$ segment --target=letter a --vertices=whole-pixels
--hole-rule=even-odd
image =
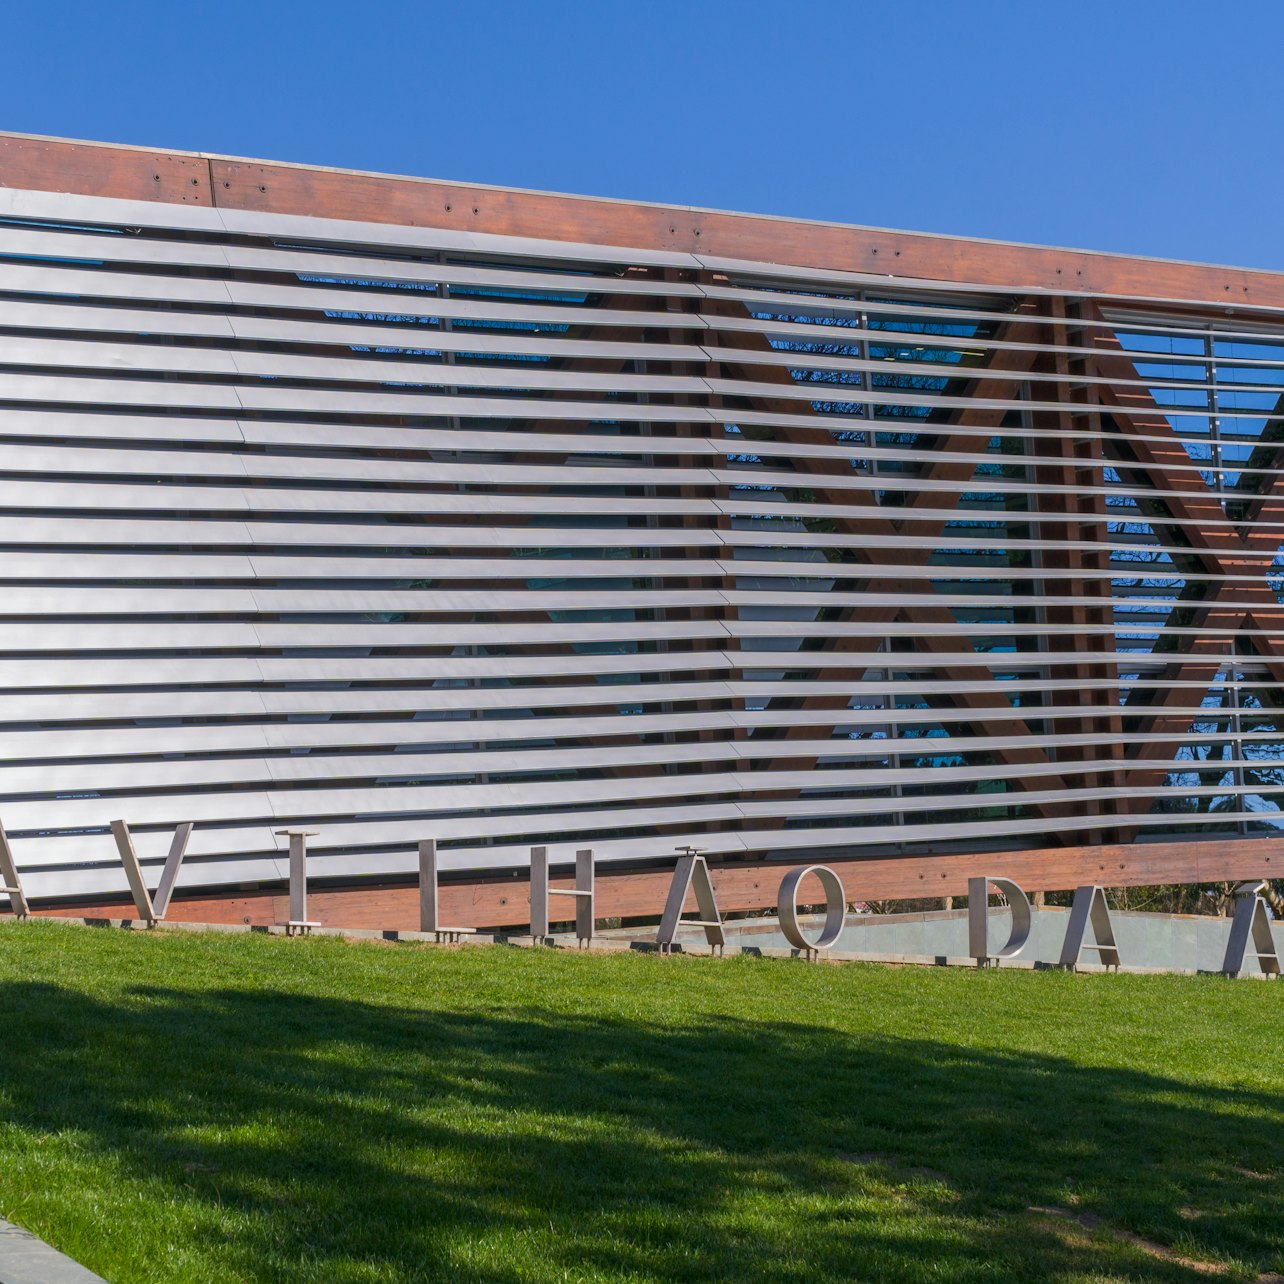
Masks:
[[[1084,885],[1076,890],[1060,957],[1060,966],[1073,970],[1077,967],[1084,949],[1097,952],[1101,963],[1108,967],[1120,967],[1120,956],[1103,888],[1095,885]],[[1090,924],[1096,944],[1086,943],[1085,936]]]
[[[672,945],[679,925],[698,926],[704,929],[707,944],[720,948],[725,945],[725,935],[705,857],[688,848],[677,862],[666,905],[656,939],[657,944],[664,950]],[[682,914],[688,892],[694,884],[700,919],[683,921]]]
[[[1241,884],[1237,889],[1237,901],[1222,969],[1225,975],[1237,976],[1243,973],[1251,939],[1253,952],[1263,973],[1272,976],[1280,975],[1280,965],[1265,901],[1258,892],[1261,882]]]

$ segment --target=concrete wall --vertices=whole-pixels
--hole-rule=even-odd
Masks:
[[[1114,911],[1112,917],[1123,966],[1180,970],[1218,970],[1222,963],[1232,920],[1227,918]],[[834,950],[870,954],[964,957],[968,954],[967,910],[852,917]],[[1034,910],[1031,940],[1020,957],[1024,960],[1057,963],[1070,914],[1067,908]],[[728,947],[789,948],[775,918],[733,921],[727,924]],[[1011,919],[1006,911],[991,910],[991,939],[999,945],[1005,937]],[[682,931],[679,942],[702,943],[705,937],[699,929]],[[1272,924],[1277,949],[1284,958],[1284,923]],[[1084,962],[1095,962],[1095,955],[1085,950]],[[818,929],[822,920],[818,915],[811,923]]]

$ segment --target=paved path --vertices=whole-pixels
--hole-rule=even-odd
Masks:
[[[14,1224],[0,1218],[0,1284],[106,1284],[103,1279]]]

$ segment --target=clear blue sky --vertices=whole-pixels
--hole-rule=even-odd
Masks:
[[[68,0],[4,5],[0,52],[0,129],[1019,240],[1284,268],[1284,0],[1011,0],[898,0],[579,3],[575,0],[330,3]]]

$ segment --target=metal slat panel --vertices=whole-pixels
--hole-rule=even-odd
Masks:
[[[525,578],[598,580],[643,575],[658,577],[728,576],[833,580],[837,571],[862,578],[1002,580],[1073,580],[1093,577],[1093,572],[1081,570],[1036,570],[978,565],[955,569],[893,561],[873,563],[834,563],[787,556],[762,560],[754,555],[765,550],[744,549],[744,560],[692,559],[688,561],[626,557],[591,560],[535,558],[451,558],[448,552],[436,558],[400,557],[274,556],[265,552],[246,556],[219,556],[197,549],[184,555],[159,553],[116,554],[80,549],[73,559],[64,552],[12,552],[5,555],[3,579],[15,582],[104,581],[145,578],[215,581],[226,579],[403,581],[422,578],[457,580],[511,578],[515,569]],[[1182,571],[1159,564],[1144,565],[1145,578],[1187,580],[1193,583],[1264,583],[1268,572],[1216,574]],[[1140,575],[1139,564],[1123,574]]]
[[[349,382],[404,382],[475,387],[506,386],[515,380],[528,389],[551,388],[663,393],[710,391],[706,380],[669,375],[647,376],[588,372],[564,373],[536,368],[495,370],[475,365],[445,365],[439,352],[451,350],[473,354],[489,352],[489,335],[462,339],[454,334],[442,349],[433,337],[431,359],[405,360],[394,357],[313,356],[234,349],[112,342],[100,337],[80,339],[15,334],[7,339],[2,355],[5,365],[59,366],[89,370],[192,373]],[[762,351],[723,348],[706,344],[693,350],[691,359],[752,366],[764,365],[781,372],[807,371],[864,374],[887,371],[887,361],[768,348]],[[1191,379],[1114,379],[1104,376],[1039,372],[1021,376],[1029,383],[1109,387],[1128,390],[1200,390],[1202,382]],[[968,363],[955,366],[905,360],[896,363],[896,374],[903,379],[975,378],[978,372]],[[677,358],[663,345],[616,345],[615,349],[635,359],[670,362]],[[792,375],[797,387],[777,386],[774,395],[815,399],[816,386]],[[1237,392],[1279,392],[1279,385],[1238,380],[1233,385]],[[557,344],[545,342],[538,352],[563,356]]]
[[[103,334],[197,337],[217,337],[244,341],[351,348],[357,345],[387,346],[398,350],[430,347],[433,351],[497,355],[578,358],[612,361],[652,358],[674,362],[706,360],[705,351],[698,346],[574,338],[534,330],[510,332],[472,330],[450,331],[435,327],[426,333],[352,316],[307,320],[245,314],[170,310],[163,307],[90,306],[8,298],[0,300],[0,325],[17,328]]]
[[[374,451],[390,448],[405,452],[447,451],[597,456],[605,460],[617,456],[702,456],[720,465],[744,450],[734,439],[644,437],[645,423],[636,423],[640,431],[609,436],[548,430],[535,420],[528,431],[513,434],[502,429],[475,431],[431,427],[401,428],[378,424],[236,420],[172,415],[88,414],[71,411],[6,407],[0,410],[0,437],[168,442],[211,442]],[[914,459],[916,454],[871,454],[866,446],[762,441],[754,445],[763,456],[850,461],[869,458]],[[1043,429],[1032,439],[1047,443],[1062,440],[1117,440],[1117,434]],[[929,424],[920,429],[903,429],[906,434],[933,440],[942,430]],[[772,424],[785,420],[814,429],[816,419],[773,415]],[[1172,434],[1161,436],[1136,433],[1129,440],[1171,442]],[[849,426],[830,419],[818,421],[829,431],[840,431]],[[762,418],[751,413],[738,417],[751,428]],[[986,437],[993,431],[961,429],[958,434]],[[1039,487],[1029,493],[1051,493],[1050,487]],[[990,463],[992,456],[979,454],[977,458]],[[919,453],[931,447],[915,444]]]
[[[1014,842],[1150,828],[1177,834],[1274,825],[1271,763],[1284,749],[1273,710],[1284,665],[1280,570],[1284,329],[1215,311],[1164,315],[1155,305],[983,288],[460,232],[0,191],[0,214],[63,227],[0,224],[0,325],[10,333],[0,357],[0,803],[36,895],[123,891],[108,834],[87,832],[127,814],[149,864],[163,857],[175,821],[198,819],[184,885],[216,888],[285,875],[273,828],[286,818],[320,827],[314,869],[339,877],[413,872],[413,843],[439,838],[445,868],[520,868],[532,838],[590,842],[601,859],[661,860],[683,838],[722,853],[846,854],[868,846]]]
[[[305,783],[321,780],[383,776],[403,779],[415,775],[441,780],[451,775],[527,770],[531,765],[528,751],[490,750],[484,753],[384,754],[162,761],[147,764],[148,781],[159,789]],[[833,787],[872,789],[895,783],[943,783],[990,780],[994,774],[991,766],[963,766],[911,771],[901,767],[861,766],[861,759],[883,760],[897,748],[915,748],[914,740],[862,742],[816,740],[791,742],[791,749],[801,755],[853,760],[840,770],[828,769]],[[574,770],[606,765],[613,767],[647,767],[664,763],[752,763],[777,753],[770,745],[730,742],[678,745],[544,750],[540,758],[549,772]],[[123,794],[137,784],[139,763],[97,763],[85,765],[0,766],[0,797],[40,793],[52,797],[69,792],[109,790]],[[1042,776],[1100,774],[1113,766],[1109,758],[1023,764],[1014,778],[1024,780]],[[984,753],[995,745],[1017,747],[1027,742],[1021,737],[988,738],[983,747],[966,739],[947,742],[956,753]],[[1218,770],[1254,765],[1260,759],[1218,758]],[[1168,760],[1140,757],[1131,760],[1134,766],[1168,768]],[[752,790],[758,782],[745,779],[744,789]]]
[[[122,728],[108,726],[3,733],[0,742],[7,754],[22,760],[191,753],[251,753],[272,750],[353,749],[365,746],[405,746],[497,744],[508,742],[547,744],[557,739],[581,740],[636,735],[771,728],[838,728],[844,735],[860,729],[879,736],[887,726],[921,727],[944,726],[967,727],[978,720],[978,713],[959,710],[830,709],[770,711],[727,710],[675,713],[526,718],[313,722],[307,721]],[[1018,710],[986,707],[979,716],[986,724],[1003,723],[1030,748],[1044,749],[1062,743],[1056,732],[1033,733],[1019,725],[1027,721],[1060,722],[1072,728],[1076,718],[1120,714],[1120,705],[1107,703]],[[1165,709],[1171,720],[1190,719],[1208,712],[1206,706],[1189,704]],[[1250,743],[1277,743],[1279,732],[1257,734],[1237,732],[1234,739]],[[972,739],[976,752],[988,752],[1009,738],[986,736]],[[1201,732],[1194,738],[1199,744],[1224,740],[1217,732]],[[1188,763],[1174,763],[1179,773],[1192,770]],[[764,777],[759,788],[767,788],[772,777]],[[792,757],[792,743],[784,752]]]
[[[2,711],[4,723],[80,722],[172,718],[243,718],[351,713],[397,713],[422,714],[451,711],[525,710],[547,707],[666,704],[711,700],[755,700],[842,697],[860,701],[909,693],[919,696],[991,695],[1006,700],[1012,695],[1072,691],[1110,692],[1124,690],[1207,691],[1210,683],[1152,679],[952,681],[800,681],[735,680],[557,685],[559,678],[537,687],[476,689],[447,687],[385,690],[236,690],[85,693],[69,691],[47,694],[7,694]],[[1243,693],[1273,685],[1268,681],[1218,682],[1218,689]]]
[[[435,283],[514,289],[615,294],[655,294],[667,297],[701,297],[704,291],[696,283],[664,282],[607,275],[541,273],[536,279],[528,272],[454,266],[406,259],[393,259],[235,245],[218,246],[189,240],[181,241],[0,225],[0,255],[111,264],[139,264],[362,278],[373,281]]]
[[[0,289],[11,294],[128,300],[132,302],[191,303],[282,310],[344,311],[378,315],[391,313],[425,319],[449,318],[529,325],[531,308],[538,305],[538,321],[551,325],[579,325],[588,323],[611,328],[637,328],[655,324],[657,315],[654,311],[615,309],[596,310],[575,306],[506,304],[467,298],[441,298],[432,294],[271,284],[197,277],[95,271],[71,267],[33,266],[0,261]],[[664,313],[664,326],[701,332],[707,329],[707,322],[695,313]]]
[[[3,447],[9,470],[40,474],[101,473],[189,476],[238,480],[250,477],[279,480],[320,481],[346,476],[351,481],[456,484],[518,485],[535,481],[551,486],[699,485],[798,487],[799,475],[772,469],[590,467],[567,465],[521,467],[509,464],[459,464],[423,460],[379,460],[207,451],[124,450],[102,447],[14,444]],[[1119,494],[1111,487],[1032,484],[1024,488],[999,479],[985,486],[999,493],[1058,494]],[[854,472],[828,474],[812,481],[828,489],[886,489],[887,478]],[[901,461],[925,458],[925,453],[906,451],[877,451],[870,449],[852,455]],[[914,483],[926,490],[974,491],[974,480],[953,480],[945,486],[930,480]],[[1207,490],[1167,487],[1146,492],[1147,497],[1163,498],[1207,495]],[[1229,466],[1246,475],[1278,477],[1284,469]],[[738,507],[751,510],[770,503],[745,495]],[[1208,464],[1175,465],[1174,472],[1208,472]],[[963,455],[964,462],[993,464],[992,454]],[[940,462],[956,462],[946,455]]]
[[[459,801],[459,785],[406,788],[276,791],[56,800],[59,816],[68,828],[105,827],[123,808],[142,825],[171,826],[189,819],[203,825],[259,816],[277,822],[363,826],[361,841],[386,841],[396,833],[408,836]],[[760,787],[749,773],[705,773],[691,775],[634,777],[596,781],[507,784],[474,784],[468,787],[469,799],[479,808],[545,807],[558,804],[629,803],[630,811],[624,816],[601,811],[579,822],[581,827],[626,822],[636,800],[640,823],[665,823],[662,814],[646,804],[698,798],[701,802],[728,794],[728,802],[710,804],[711,812],[727,819],[774,817],[877,816],[893,810],[910,815],[949,808],[967,811],[993,808],[993,796],[964,793],[901,798],[893,808],[885,797],[754,801],[735,798]],[[1027,804],[1072,800],[1092,802],[1128,796],[1127,789],[1080,788],[1054,790],[1024,789],[1019,797]],[[5,805],[7,827],[18,835],[48,823],[49,802],[8,801]],[[1155,797],[1233,797],[1251,791],[1242,786],[1184,785],[1153,790]],[[520,813],[489,816],[489,833],[518,835],[539,824],[538,815]],[[798,789],[814,783],[814,774],[781,772],[774,783],[781,789]],[[410,811],[424,812],[421,820],[392,819]],[[363,820],[351,820],[353,813],[367,813]]]
[[[422,346],[424,337],[402,327],[383,326],[351,316],[322,323],[263,317],[72,305],[5,299],[0,300],[0,324],[20,328],[89,332],[231,338],[315,345],[384,345],[395,349]],[[603,360],[722,361],[734,364],[765,364],[787,369],[886,370],[885,364],[837,355],[819,355],[798,349],[802,346],[730,349],[707,343],[701,346],[566,338],[533,331],[518,335],[481,331],[462,333],[433,329],[429,346],[439,352],[580,357]],[[997,339],[979,335],[956,339],[933,335],[932,350],[974,354],[1008,352],[1081,357],[1093,355],[1094,348]],[[703,318],[710,329],[784,339],[815,340],[816,325],[709,314]],[[1033,371],[1023,376],[1032,381],[1134,387],[1197,387],[1199,381],[1123,379]],[[898,361],[896,371],[967,378],[980,373],[967,367],[915,366]],[[849,325],[841,332],[851,345],[861,341],[887,344],[889,331]],[[1234,368],[1280,370],[1281,358],[1235,357]],[[1147,353],[1151,363],[1190,364],[1190,358]],[[1274,389],[1278,384],[1254,385],[1235,381],[1235,386]],[[1158,326],[1156,334],[1192,333]],[[1023,319],[1023,324],[1047,320],[1033,316]]]
[[[139,343],[127,344],[10,335],[0,351],[0,362],[11,367],[63,367],[68,369],[136,373],[219,375],[318,382],[365,383],[388,386],[406,385],[443,388],[519,388],[528,391],[591,391],[599,393],[640,393],[652,395],[699,394],[707,391],[706,380],[685,376],[582,372],[448,364],[438,361],[413,361],[267,353]]]
[[[285,390],[258,384],[155,383],[140,379],[68,378],[0,372],[0,400],[74,404],[318,412],[350,414],[464,415],[480,418],[528,417],[565,420],[619,419],[706,423],[711,417],[707,411],[648,403],[644,406],[608,401],[517,401],[480,396],[358,392],[296,388]],[[897,408],[929,407],[938,410],[1055,411],[1061,408],[1056,401],[883,391],[867,393],[858,388],[834,385],[835,399],[851,405]],[[645,381],[621,378],[624,392],[683,392],[774,400],[818,401],[830,384],[762,383],[725,379]],[[435,364],[414,367],[414,379],[387,382],[441,388],[512,386],[538,392],[539,374],[489,370],[473,366],[443,367]],[[593,375],[575,375],[545,381],[555,390],[592,386],[610,394],[606,385],[592,385]],[[1112,413],[1119,418],[1149,418],[1156,413],[1152,407],[1118,405]],[[1168,405],[1165,416],[1202,423],[1207,412]],[[1218,413],[1229,423],[1239,420],[1257,422],[1259,413],[1226,408]],[[845,424],[837,415],[807,419],[808,426],[836,428]],[[8,288],[0,264],[0,289]],[[765,422],[762,415],[753,415],[751,422]]]
[[[825,637],[883,639],[892,631],[887,623],[731,620],[714,621],[542,624],[389,624],[364,626],[324,622],[298,624],[280,623],[123,624],[114,622],[94,623],[91,637],[82,625],[36,622],[0,623],[0,648],[31,654],[43,652],[160,651],[176,648],[241,649],[304,647],[317,648],[364,647],[526,645],[612,643],[629,644],[637,641]],[[1141,635],[1159,629],[1173,637],[1230,638],[1240,632],[1237,625],[1194,627],[1140,623],[1053,626],[1004,622],[898,624],[893,632],[900,637],[1004,638],[1078,633],[1083,636]],[[1266,636],[1284,637],[1283,628]]]
[[[521,680],[533,678],[717,671],[764,672],[772,667],[770,654],[703,650],[696,652],[635,653],[417,657],[405,656],[342,656],[330,658],[258,655],[251,657],[184,655],[150,658],[145,668],[132,659],[96,658],[91,668],[79,659],[17,659],[0,656],[0,692],[41,689],[114,688],[307,682],[447,681],[459,683],[497,677]],[[942,666],[1006,672],[1041,669],[1050,664],[1073,662],[1116,668],[1163,670],[1165,660],[1098,650],[1024,653],[933,652],[932,661]],[[891,660],[885,651],[791,652],[789,670],[844,670],[858,675],[867,669],[883,670]],[[903,657],[896,667],[914,667],[913,657]]]
[[[318,512],[315,491],[256,486],[250,489],[175,485],[161,481],[152,484],[51,482],[38,477],[18,482],[0,482],[0,508],[41,506],[63,510],[65,516],[45,518],[0,517],[0,543],[13,547],[92,543],[95,547],[179,544],[246,544],[263,547],[305,542],[317,545],[363,544],[380,548],[404,540],[411,544],[424,526],[398,526],[384,519],[411,515],[566,516],[567,500],[557,496],[370,491],[330,491],[324,496],[329,512]],[[746,522],[812,517],[842,518],[875,523],[894,521],[986,523],[989,515],[982,509],[905,508],[702,499],[640,498],[613,496],[576,496],[576,515],[660,517],[674,515],[716,517],[724,514]],[[1232,519],[1163,518],[1159,530],[1192,525],[1200,530],[1238,530]],[[229,519],[223,514],[242,509],[267,516],[309,515],[314,521],[267,525]],[[1082,519],[1075,514],[1038,515],[1039,527],[1082,526]],[[1187,544],[1156,541],[1126,547],[1161,548],[1186,553]],[[1284,530],[1284,522],[1260,521],[1254,525],[1264,534]],[[165,521],[176,509],[190,515],[185,520]],[[84,516],[132,511],[133,517]],[[739,527],[771,534],[773,527]],[[1050,568],[1045,575],[1056,579],[1060,568]],[[353,523],[353,516],[365,517],[365,524]]]
[[[319,613],[360,616],[372,613],[431,613],[437,615],[493,613],[589,611],[600,608],[589,590],[563,592],[535,589],[509,591],[440,589],[420,590],[148,588],[12,588],[6,590],[6,614],[18,616],[160,616],[179,612],[193,617],[244,614]],[[850,607],[875,614],[886,602],[886,592],[773,592],[730,590],[696,590],[661,587],[647,590],[613,590],[610,609],[672,609],[719,606],[779,608],[797,613],[800,620],[813,616],[807,607]],[[1127,605],[1136,618],[1143,619],[1142,611],[1165,613],[1175,605],[1170,590],[1153,587],[1146,591],[1130,591],[1127,595],[1029,594],[1022,600],[1025,607]],[[902,606],[983,608],[1004,606],[1011,600],[1008,592],[918,593],[907,591],[897,596]],[[1267,619],[1284,613],[1284,606],[1263,609],[1260,597],[1240,600],[1225,594],[1218,602],[1222,610],[1255,610]],[[1124,627],[1132,617],[1121,614],[1116,623]]]

